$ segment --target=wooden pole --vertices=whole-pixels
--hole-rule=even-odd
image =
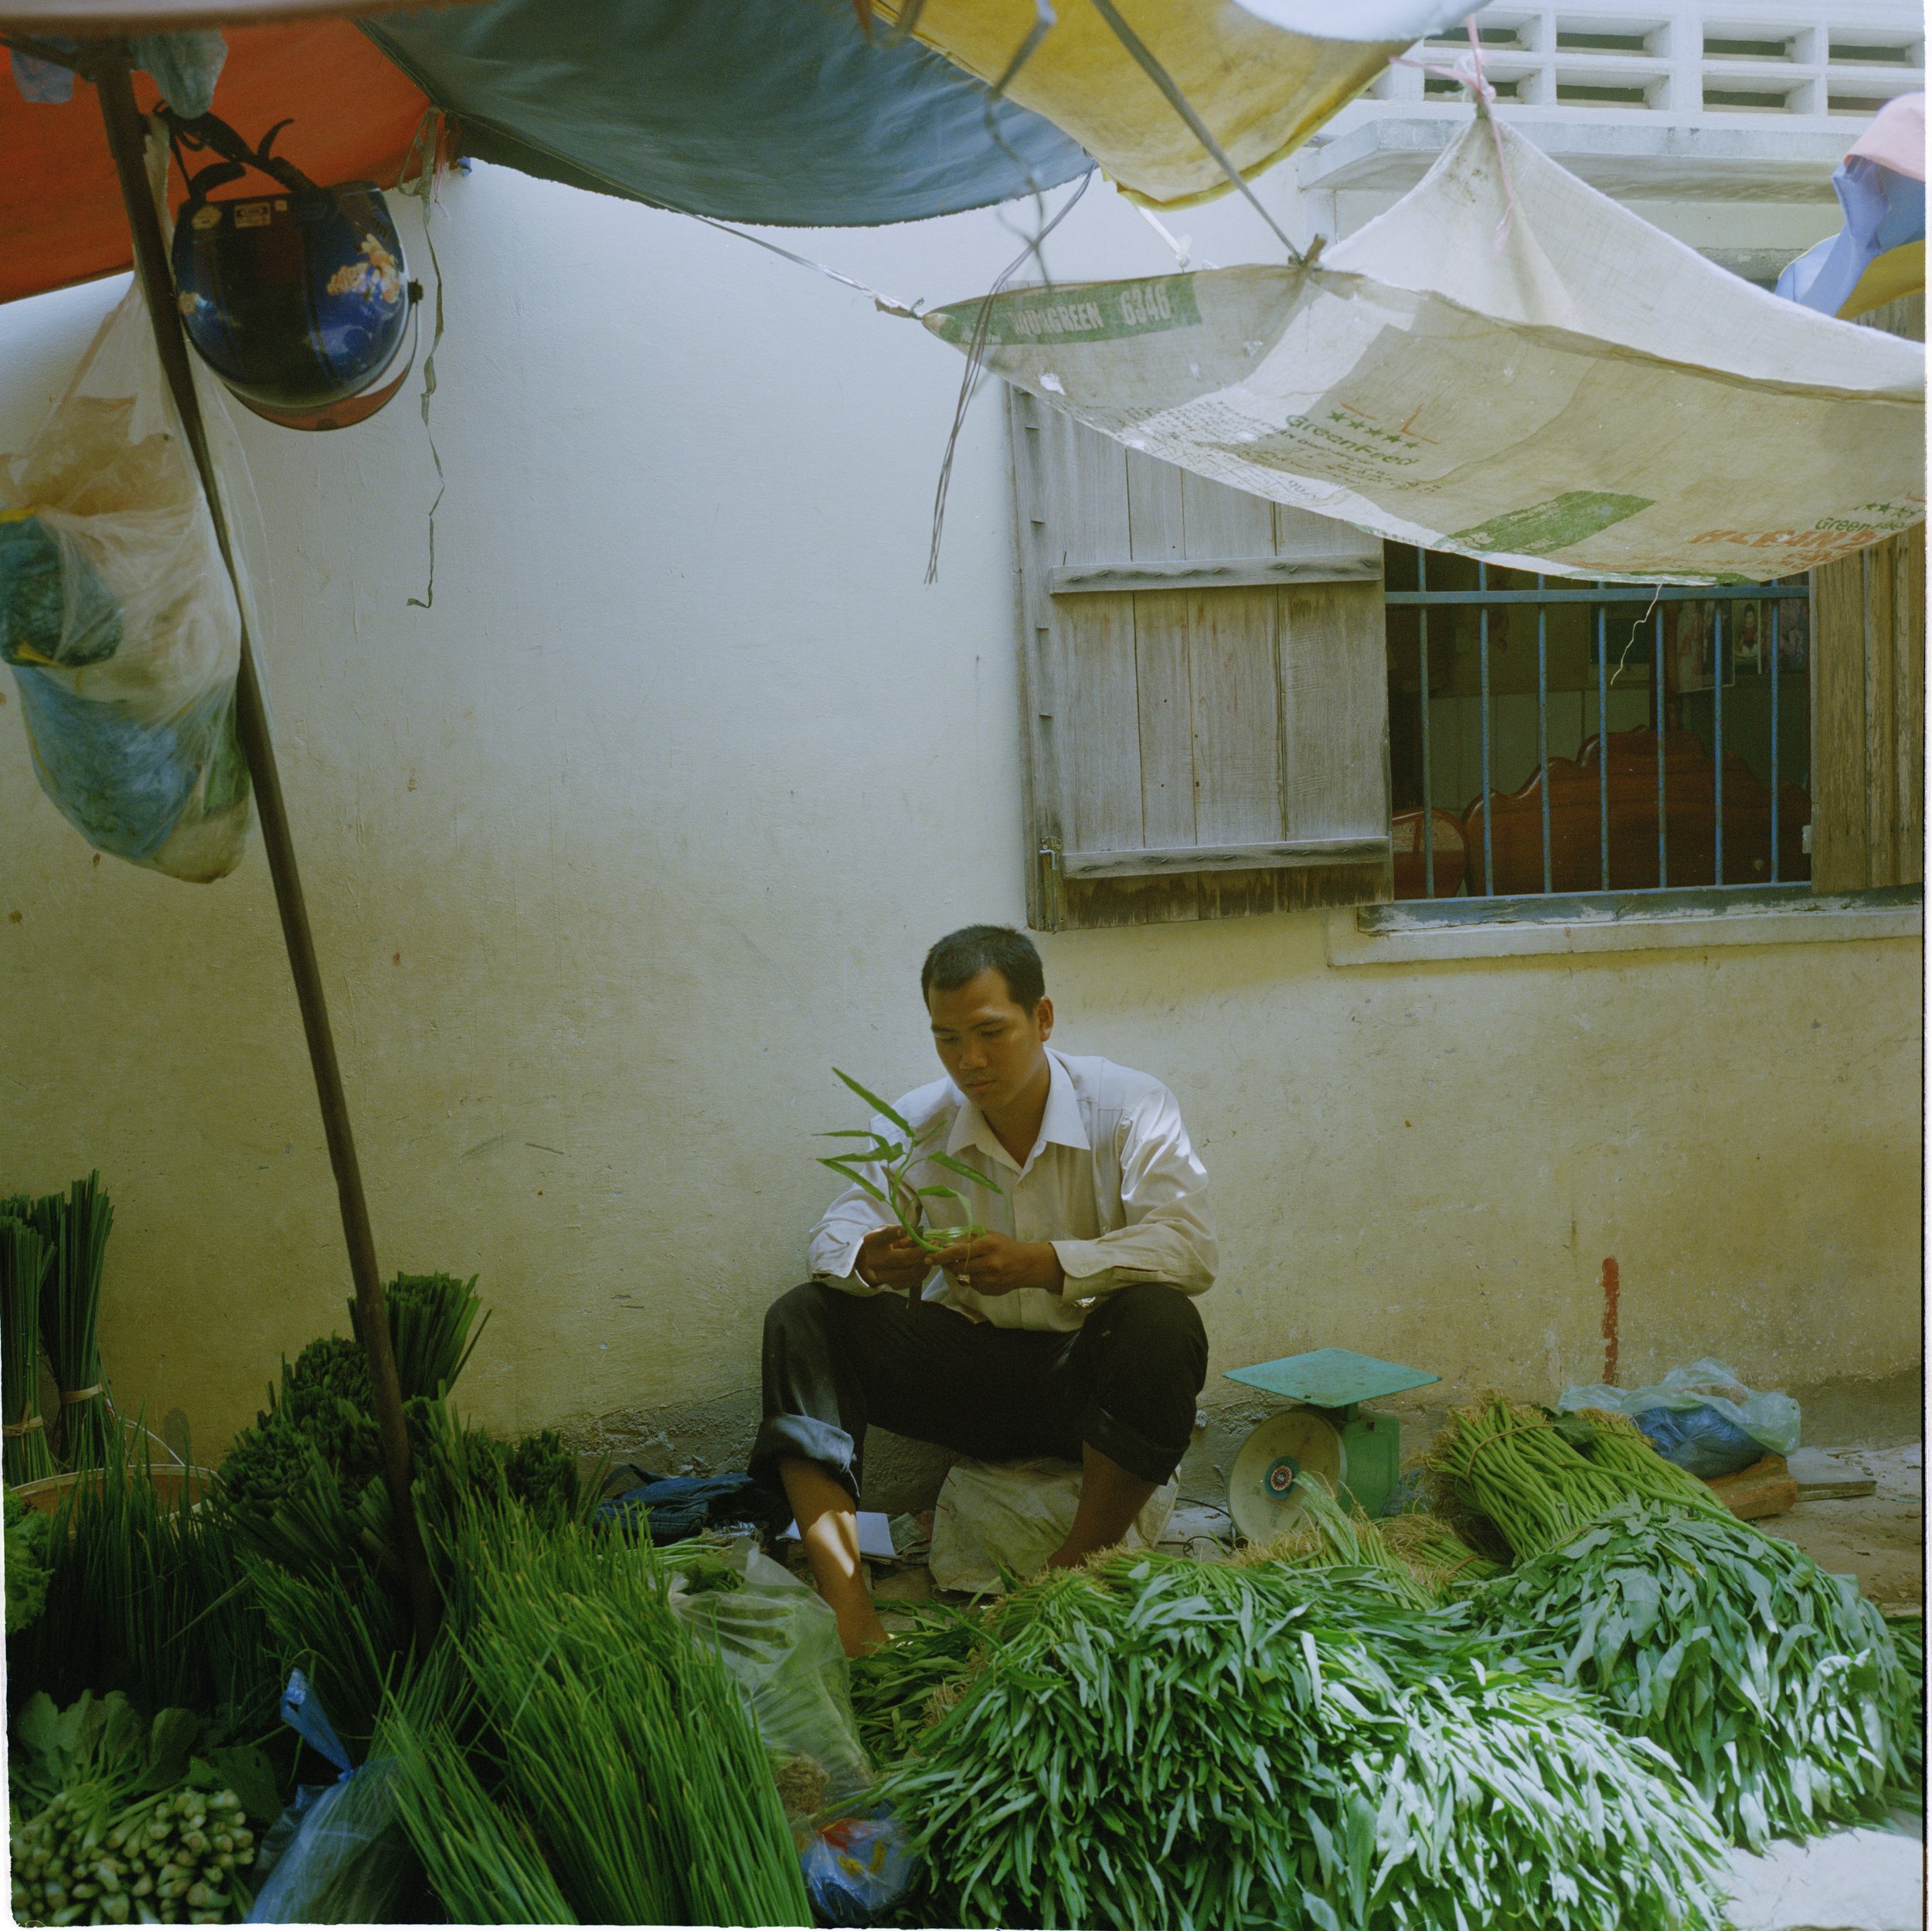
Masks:
[[[145,124],[136,105],[125,51],[116,46],[91,66],[132,235],[137,277],[141,284],[158,354],[194,459],[220,549],[235,590],[241,631],[236,709],[236,733],[248,763],[280,920],[308,1043],[338,1195],[362,1341],[369,1359],[384,1466],[419,1651],[426,1654],[440,1621],[439,1600],[427,1560],[411,1494],[411,1455],[387,1314],[349,1112],[250,639],[240,580],[176,304],[172,273],[145,165]]]

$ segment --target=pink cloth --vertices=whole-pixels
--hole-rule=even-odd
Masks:
[[[1865,158],[1901,175],[1922,182],[1927,178],[1926,159],[1925,93],[1918,92],[1902,96],[1888,103],[1849,151],[1845,158]]]

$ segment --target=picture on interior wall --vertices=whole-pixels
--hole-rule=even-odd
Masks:
[[[1776,606],[1775,644],[1777,667],[1781,674],[1804,673],[1809,671],[1809,600],[1781,600]]]
[[[1727,688],[1735,682],[1736,658],[1731,633],[1735,620],[1730,611],[1716,603],[1698,600],[1666,605],[1665,653],[1671,689],[1680,694],[1712,689],[1716,683],[1718,665],[1723,663],[1723,682]]]
[[[1765,669],[1764,651],[1765,628],[1762,607],[1757,602],[1742,602],[1732,604],[1729,614],[1733,627],[1729,654],[1731,679],[1740,675],[1760,676]]]

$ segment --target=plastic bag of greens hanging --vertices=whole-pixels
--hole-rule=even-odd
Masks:
[[[241,858],[250,813],[249,774],[233,729],[241,629],[236,600],[161,372],[141,296],[131,290],[104,324],[68,389],[22,452],[0,460],[0,654],[18,681],[32,763],[43,790],[64,815],[97,849],[185,880],[207,882],[231,872]]]
[[[1768,1454],[1789,1456],[1799,1445],[1801,1415],[1798,1402],[1783,1392],[1753,1391],[1743,1385],[1723,1363],[1707,1358],[1668,1371],[1655,1385],[1632,1391],[1601,1385],[1567,1388],[1557,1404],[1561,1411],[1597,1408],[1629,1417],[1665,1457],[1704,1481],[1736,1472]]]
[[[264,1841],[260,1862],[270,1867],[246,1922],[295,1923],[371,1923],[398,1921],[398,1909],[417,1882],[420,1866],[403,1831],[393,1789],[395,1766],[383,1759],[355,1767],[301,1672],[293,1672],[281,1703],[283,1719],[341,1773],[332,1785],[304,1787]]]
[[[889,1808],[870,1801],[872,1775],[850,1705],[846,1661],[833,1611],[814,1591],[743,1538],[720,1550],[715,1544],[687,1543],[666,1554],[675,1570],[669,1605],[695,1636],[716,1651],[743,1693],[770,1761],[814,1906],[828,1923],[863,1923],[894,1907],[910,1889],[917,1865]]]

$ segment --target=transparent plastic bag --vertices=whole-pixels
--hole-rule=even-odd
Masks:
[[[719,1657],[746,1697],[794,1829],[831,1807],[861,1799],[873,1780],[849,1703],[846,1660],[835,1614],[815,1591],[746,1540],[735,1543],[716,1559],[730,1580],[719,1586],[712,1566],[687,1567],[674,1581],[669,1600],[674,1613]]]
[[[863,1924],[894,1908],[911,1886],[918,1865],[890,1808],[868,1801],[873,1778],[850,1706],[846,1659],[833,1611],[813,1590],[744,1539],[720,1552],[685,1544],[669,1600],[674,1613],[719,1656],[743,1693],[769,1757],[813,1904],[826,1923]]]
[[[36,774],[55,805],[97,849],[183,879],[209,882],[233,871],[242,856],[250,810],[248,770],[233,729],[240,632],[237,607],[189,452],[173,415],[140,293],[132,289],[103,324],[71,385],[22,453],[0,462],[0,654],[17,678]]]
[[[1801,1416],[1798,1402],[1784,1393],[1756,1392],[1744,1385],[1723,1363],[1706,1358],[1670,1371],[1654,1386],[1631,1391],[1601,1385],[1566,1388],[1557,1404],[1563,1412],[1594,1407],[1628,1416],[1650,1438],[1660,1453],[1702,1480],[1736,1472],[1768,1453],[1788,1457],[1799,1446]]]
[[[416,1885],[418,1864],[402,1826],[393,1793],[394,1765],[385,1759],[352,1767],[348,1754],[301,1671],[292,1674],[281,1702],[282,1718],[342,1773],[332,1785],[304,1787],[264,1841],[264,1861],[274,1852],[273,1865],[257,1893],[247,1922],[291,1923],[375,1923],[393,1921]]]

